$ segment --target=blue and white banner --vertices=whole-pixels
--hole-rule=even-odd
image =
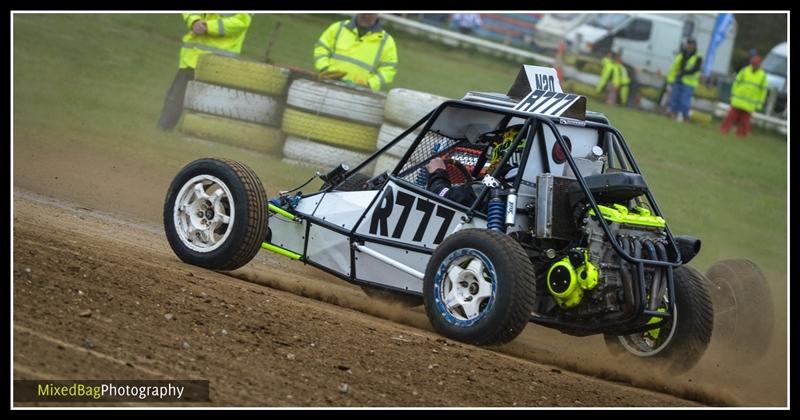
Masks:
[[[733,21],[733,14],[729,13],[720,13],[717,17],[708,48],[704,61],[702,71],[702,76],[707,77],[710,73],[717,49],[724,39],[729,28]]]

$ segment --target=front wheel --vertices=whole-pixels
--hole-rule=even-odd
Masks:
[[[605,335],[605,341],[612,354],[618,355],[626,352],[642,358],[649,358],[664,365],[671,373],[677,374],[688,371],[700,360],[708,346],[711,338],[714,322],[713,308],[706,280],[700,272],[689,266],[681,266],[673,270],[675,293],[675,311],[665,324],[660,327],[633,334],[621,336]]]
[[[216,270],[233,270],[246,264],[256,255],[267,233],[266,192],[254,171],[242,163],[225,159],[206,158],[193,161],[181,170],[170,185],[165,202],[163,214],[165,233],[172,249],[181,260],[189,264]]]
[[[480,345],[489,345],[509,342],[519,335],[529,321],[534,304],[535,288],[535,274],[529,258],[519,243],[507,235],[494,231],[479,229],[467,229],[452,234],[436,248],[427,266],[423,286],[423,299],[427,315],[435,330],[442,335],[463,342]]]

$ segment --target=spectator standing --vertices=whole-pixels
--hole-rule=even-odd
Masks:
[[[162,111],[157,126],[163,130],[172,130],[182,114],[184,97],[188,82],[194,78],[194,70],[201,55],[208,54],[216,54],[235,57],[240,54],[246,33],[251,23],[252,15],[245,13],[183,13],[182,17],[189,32],[183,36],[179,60],[179,69],[167,93]]]
[[[730,108],[720,127],[720,131],[723,135],[728,133],[732,125],[737,125],[736,135],[741,138],[746,137],[749,132],[752,112],[763,108],[767,95],[767,89],[768,85],[766,73],[761,66],[762,58],[757,55],[751,59],[750,64],[738,72],[733,84],[731,92]]]
[[[675,116],[676,121],[682,122],[689,117],[689,112],[694,91],[699,82],[702,63],[702,59],[697,52],[697,42],[693,39],[689,37],[686,41],[681,51],[676,57],[666,78],[667,83],[671,84],[670,113]]]
[[[353,18],[333,23],[322,34],[314,47],[314,65],[321,78],[335,79],[368,87],[377,93],[391,84],[397,72],[398,58],[395,40],[383,28],[377,14],[357,14]]]

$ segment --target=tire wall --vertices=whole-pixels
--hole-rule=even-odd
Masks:
[[[317,81],[286,68],[246,59],[207,54],[200,57],[193,81],[189,82],[184,100],[184,116],[179,128],[184,134],[283,158],[287,162],[316,167],[325,172],[343,162],[353,168],[374,152],[398,137],[408,128],[448,98],[402,88],[393,89],[386,93],[375,93],[368,89],[335,81]],[[360,172],[369,176],[391,169],[409,148],[419,130],[404,137],[385,153]]]
[[[210,54],[200,56],[195,73],[195,80],[189,82],[184,99],[184,115],[178,130],[189,136],[196,137],[261,153],[280,156],[283,148],[283,134],[280,129],[280,123],[285,106],[285,99],[290,73],[288,69],[259,62]]]

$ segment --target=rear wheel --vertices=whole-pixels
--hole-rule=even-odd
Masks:
[[[534,303],[535,287],[535,274],[529,258],[517,241],[502,233],[481,229],[467,229],[452,234],[437,247],[428,264],[424,278],[423,295],[426,312],[435,330],[446,337],[473,344],[486,345],[506,343],[518,336],[528,323]]]
[[[169,188],[163,211],[165,232],[169,243],[176,255],[184,262],[206,268],[220,270],[233,270],[246,264],[256,255],[267,232],[266,195],[263,186],[252,169],[241,163],[232,160],[207,158],[191,162],[178,173]]]
[[[681,373],[689,370],[700,360],[709,344],[714,324],[714,317],[711,299],[707,286],[707,281],[701,273],[689,266],[682,266],[673,270],[676,303],[675,313],[660,327],[638,333],[622,336],[604,336],[610,353],[619,355],[626,352],[639,357],[650,358],[659,363],[663,363],[671,373]],[[663,308],[667,307],[668,302],[664,301]]]
[[[751,362],[760,358],[769,350],[774,330],[774,306],[770,289],[767,279],[757,265],[751,261],[743,259],[722,260],[712,265],[705,274],[710,284],[711,296],[715,306],[714,341],[722,345],[726,356],[738,362]]]

